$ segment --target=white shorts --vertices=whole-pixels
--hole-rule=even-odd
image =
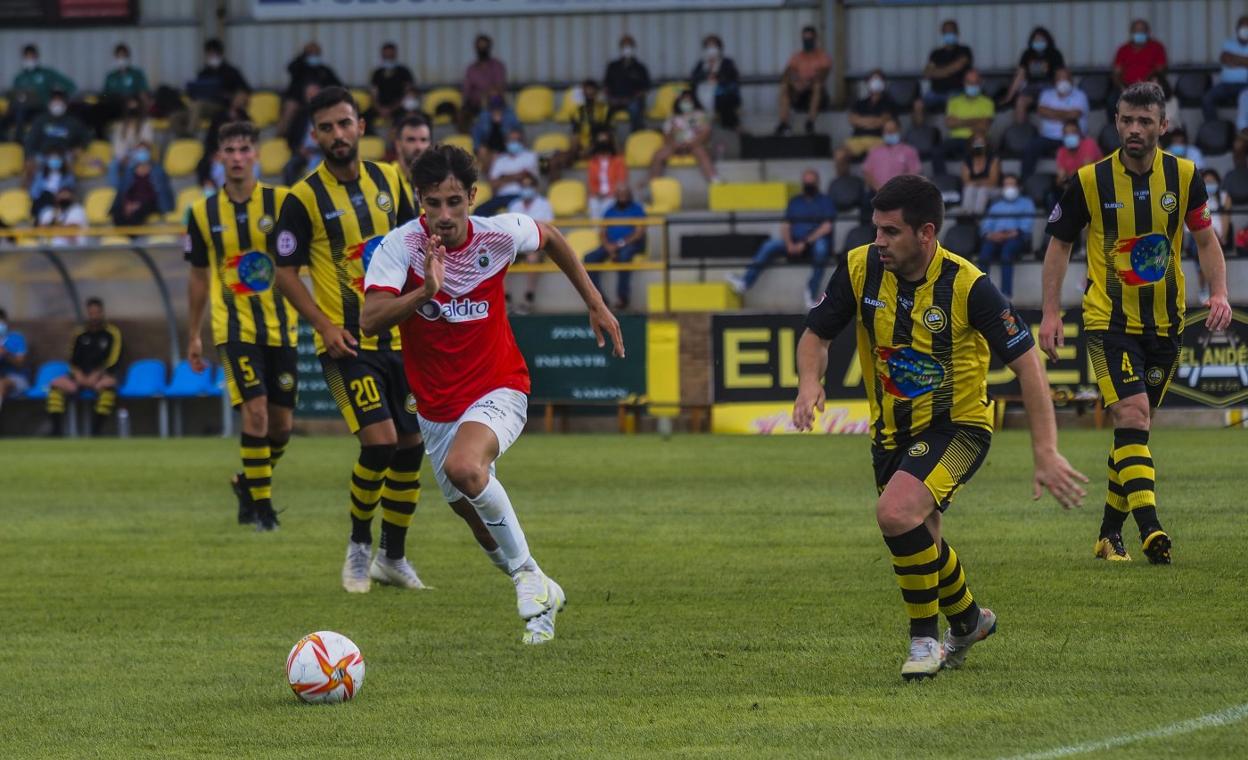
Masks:
[[[527,395],[512,389],[500,388],[485,395],[472,404],[455,422],[434,422],[417,415],[426,451],[434,470],[436,479],[448,504],[466,498],[449,480],[444,471],[445,460],[459,427],[465,422],[477,422],[491,429],[499,441],[499,457],[513,444],[522,432],[527,420]],[[494,475],[495,466],[492,461],[489,474]]]

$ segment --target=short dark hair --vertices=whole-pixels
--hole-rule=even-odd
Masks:
[[[381,46],[382,51],[389,49],[394,49],[397,53],[397,46],[394,42],[388,41]]]
[[[127,44],[123,42],[120,42],[115,45],[114,50],[115,55],[119,53],[123,52],[129,55],[131,51]]]
[[[350,104],[357,117],[359,116],[359,108],[354,98],[348,90],[339,86],[330,86],[324,88],[308,102],[308,113],[314,120],[317,113],[342,103]]]
[[[209,52],[224,53],[224,48],[223,43],[218,38],[211,38],[205,42],[203,48],[205,52]]]
[[[817,35],[817,31],[814,25],[807,25],[802,28],[801,32],[802,36],[808,34]]]
[[[224,144],[228,139],[240,138],[244,138],[254,145],[259,143],[259,132],[255,125],[249,121],[244,120],[224,123],[218,130],[218,144]]]
[[[8,318],[7,311],[3,307],[0,307],[0,320],[5,320],[6,322]]]
[[[412,186],[418,193],[425,189],[435,187],[453,175],[462,184],[466,191],[470,190],[479,177],[473,156],[463,149],[453,145],[443,144],[436,144],[422,154],[411,169]]]
[[[37,46],[32,43],[28,43],[23,47],[22,51],[22,55],[25,56],[28,54],[32,54],[38,56],[39,52]]]
[[[1166,97],[1161,86],[1155,83],[1145,81],[1135,83],[1127,87],[1120,96],[1119,103],[1126,103],[1133,106],[1146,108],[1156,105],[1164,118],[1166,103]]]
[[[1007,179],[1013,179],[1017,182],[1021,182],[1018,173],[1008,172],[1001,175],[1001,179],[1003,183]]]
[[[907,225],[916,231],[926,224],[931,222],[938,231],[943,224],[944,212],[944,201],[940,190],[929,180],[922,176],[913,174],[903,174],[895,177],[884,184],[872,199],[872,205],[875,210],[886,212],[901,209],[903,219]]]
[[[585,78],[581,83],[581,88],[587,87],[591,87],[597,89],[599,88],[599,84],[595,79],[591,78]]]
[[[423,113],[417,112],[412,112],[404,116],[402,120],[398,123],[396,133],[400,133],[406,128],[415,128],[423,126],[429,128],[432,132],[432,126],[430,121]]]
[[[85,301],[85,304],[87,307],[96,306],[102,309],[104,306],[102,299],[97,296],[88,297]]]

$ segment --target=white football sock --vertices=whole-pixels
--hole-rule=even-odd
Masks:
[[[519,570],[536,570],[536,566],[532,559],[523,530],[505,490],[500,482],[492,474],[485,489],[475,497],[467,497],[469,501],[483,521],[488,530],[497,543],[505,559],[507,572],[513,573]]]
[[[484,550],[492,564],[506,574],[510,574],[507,559],[501,548],[497,547],[493,550]]]

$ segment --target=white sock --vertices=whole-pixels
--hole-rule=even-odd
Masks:
[[[506,574],[510,574],[508,564],[506,557],[501,548],[497,547],[493,550],[484,550],[492,564]]]
[[[485,489],[475,497],[467,497],[497,543],[505,559],[508,574],[521,570],[537,569],[530,553],[525,535],[507,494],[501,483],[492,474]]]

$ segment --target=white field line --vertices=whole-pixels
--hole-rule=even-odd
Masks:
[[[1077,744],[1064,746],[1048,750],[1013,756],[1005,760],[1050,760],[1078,755],[1126,745],[1148,739],[1165,738],[1231,724],[1241,721],[1248,717],[1248,702],[1201,716],[1146,731]]]

